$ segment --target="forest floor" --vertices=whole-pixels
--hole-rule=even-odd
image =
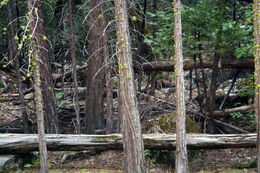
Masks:
[[[105,151],[101,152],[90,152],[85,153],[71,152],[48,152],[49,160],[50,172],[56,173],[63,172],[88,172],[119,173],[124,172],[125,165],[124,160],[124,155],[122,151]],[[251,166],[247,165],[252,162],[256,157],[256,149],[223,149],[221,150],[205,150],[189,151],[189,157],[192,158],[189,162],[189,172],[206,173],[214,172],[215,173],[239,173],[246,172],[251,173],[256,172],[256,168],[245,168]],[[18,95],[14,93],[12,94],[0,94],[0,128],[22,128],[21,119],[21,111],[19,106]],[[143,123],[153,117],[155,117],[159,114],[173,112],[175,108],[171,105],[174,105],[174,98],[164,96],[167,94],[161,92],[156,94],[155,98],[166,100],[169,104],[153,98],[144,98],[139,104],[141,119]],[[154,157],[152,157],[150,151],[147,150],[145,155],[151,157],[147,157],[147,167],[149,167],[150,172],[158,173],[175,172],[169,168],[170,164],[174,165],[174,153],[172,152],[167,155],[164,155],[165,160],[164,164],[158,163]],[[250,132],[255,132],[255,128],[251,123],[249,118],[240,120],[231,117],[221,120],[236,126]],[[71,120],[73,108],[71,112],[67,107],[66,112],[70,116],[64,121],[65,125],[62,125],[64,133],[73,133],[74,125]],[[24,168],[24,172],[39,172],[39,161],[36,161],[35,163]],[[30,100],[27,104],[30,109],[29,113],[33,115],[33,104]],[[196,105],[189,103],[187,109],[196,109]],[[30,119],[34,125],[35,117],[33,116]],[[196,117],[193,115],[189,116],[195,121]],[[201,127],[204,123],[195,122]],[[236,169],[239,167],[245,167],[241,169]],[[248,164],[246,165],[239,165],[241,164]]]
[[[124,161],[124,155],[122,151],[104,151],[104,152],[93,154],[87,154],[82,153],[78,154],[74,152],[49,152],[50,171],[54,173],[63,172],[88,172],[95,173],[93,172],[112,173],[119,173],[123,172],[125,166]],[[247,164],[256,158],[256,149],[224,149],[222,150],[203,150],[195,151],[196,157],[192,159],[189,163],[189,172],[204,173],[255,173],[257,168],[242,168],[238,169],[233,167],[242,166],[239,164]],[[168,168],[164,165],[158,164],[154,162],[150,162],[150,172],[157,173],[161,173],[174,172],[174,170]],[[29,168],[25,168],[25,172],[35,172],[39,171],[39,162]],[[67,154],[71,157],[66,159],[64,163],[61,164],[61,159]]]

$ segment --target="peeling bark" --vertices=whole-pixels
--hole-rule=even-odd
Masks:
[[[188,164],[188,160],[186,142],[186,130],[185,123],[186,119],[185,110],[185,94],[183,64],[182,42],[182,29],[181,14],[181,10],[180,8],[181,4],[180,0],[174,0],[174,31],[175,45],[174,49],[176,60],[176,64],[175,68],[176,74],[176,90],[177,110],[176,131],[177,138],[176,139],[176,172],[179,173],[186,173],[187,171]]]
[[[126,156],[126,168],[128,173],[142,173],[146,172],[144,164],[145,163],[144,156],[143,140],[142,135],[141,126],[138,108],[135,88],[133,67],[132,63],[131,46],[131,42],[129,32],[129,27],[127,11],[127,0],[115,0],[115,9],[117,32],[118,66],[119,70],[120,86],[120,94],[121,110],[123,126],[122,131],[123,135],[123,139],[124,149]]]
[[[98,135],[79,135],[51,134],[47,134],[46,139],[49,151],[71,151],[94,150],[123,150],[122,134]],[[200,134],[187,134],[186,136],[188,149],[192,150],[203,149],[217,149],[240,148],[252,148],[256,147],[257,134],[224,134],[220,135]],[[9,153],[27,153],[31,151],[38,151],[38,140],[37,135],[33,134],[0,134],[0,154]],[[176,150],[176,134],[143,134],[144,146],[145,149],[156,150]]]

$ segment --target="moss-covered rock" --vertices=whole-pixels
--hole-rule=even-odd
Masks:
[[[165,114],[159,115],[154,118],[150,119],[144,123],[142,125],[143,133],[176,133],[176,122],[177,116],[176,118],[176,113],[171,113],[169,114]],[[173,169],[175,165],[175,155],[174,151],[164,150],[147,150],[145,151],[146,155],[146,159],[149,163],[149,161],[153,163],[152,165],[161,166],[166,168],[167,169]],[[189,133],[201,133],[200,129],[197,125],[190,117],[186,115],[186,132]],[[188,151],[188,157],[189,161],[190,161],[198,155],[198,151]]]
[[[175,133],[176,131],[176,120],[177,118],[175,113],[170,113],[172,114],[163,114],[149,120],[144,124],[143,125],[143,132],[146,133]],[[199,127],[197,125],[190,117],[186,115],[186,132],[189,133],[201,133],[201,131]]]

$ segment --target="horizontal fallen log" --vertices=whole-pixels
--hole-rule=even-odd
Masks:
[[[221,68],[229,68],[248,69],[254,69],[254,59],[250,58],[244,59],[240,59],[231,58],[227,59],[222,59],[222,61],[220,67]],[[147,72],[152,71],[163,71],[174,72],[174,68],[175,64],[173,61],[156,61],[158,62],[154,62],[144,63],[142,64],[141,69],[142,70]],[[185,60],[184,61],[184,70],[190,70],[195,68],[195,64],[193,59],[187,59]],[[213,66],[213,58],[204,58],[203,60],[203,64],[204,68],[212,68]],[[134,70],[138,70],[140,67],[136,66],[134,66]],[[197,64],[197,68],[200,68],[200,64],[199,63],[195,63]]]
[[[53,76],[53,80],[56,82],[61,82],[62,78],[66,78],[71,77],[72,71],[72,69],[71,69],[67,71],[63,74],[54,74]],[[79,67],[78,66],[77,71],[78,73],[84,70],[86,70],[87,66],[88,65],[83,65]]]
[[[213,115],[216,116],[220,117],[221,116],[225,116],[232,113],[238,113],[236,112],[244,113],[248,113],[255,110],[253,109],[255,108],[254,105],[248,105],[246,106],[237,107],[233,108],[227,109],[216,111],[213,112]]]
[[[22,128],[0,128],[0,133],[24,133],[24,129]]]
[[[122,150],[123,147],[122,142],[122,134],[96,135],[76,135],[54,134],[46,135],[48,150],[53,151],[71,151],[94,150]],[[198,134],[187,134],[186,138],[187,140],[187,145],[188,149],[214,149],[237,148],[241,148],[256,147],[256,134],[230,134],[220,135]],[[13,153],[25,153],[38,150],[38,139],[36,134],[0,134],[0,154]],[[144,134],[143,136],[145,149],[158,150],[174,150],[176,143],[176,134]]]

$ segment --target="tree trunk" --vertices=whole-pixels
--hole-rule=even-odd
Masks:
[[[186,119],[185,114],[185,90],[184,86],[183,67],[183,63],[182,42],[182,35],[181,14],[181,10],[180,6],[181,4],[180,0],[175,0],[174,3],[174,30],[175,46],[176,68],[175,67],[176,73],[176,89],[177,111],[176,132],[176,172],[179,173],[186,173],[187,171],[187,164],[188,160],[187,158],[186,137],[186,130],[185,123]]]
[[[14,21],[13,23],[14,17],[12,16],[17,16],[17,14],[15,15],[13,14],[13,10],[15,14],[15,12],[16,2],[17,1],[12,0],[7,4],[8,6],[8,20],[10,24],[9,31],[10,31],[10,35],[9,39],[10,43],[9,52],[9,56],[15,63],[15,68],[18,86],[19,97],[21,110],[22,112],[22,116],[24,128],[24,133],[28,133],[30,132],[29,127],[29,123],[28,116],[26,108],[23,90],[23,86],[22,81],[20,70],[20,63],[19,61],[20,57],[17,51],[17,47],[15,39],[14,40],[15,34],[15,26]]]
[[[254,31],[255,43],[254,47],[255,51],[255,85],[255,112],[257,119],[256,117],[257,131],[257,149],[258,153],[257,154],[258,161],[257,162],[257,167],[258,173],[260,172],[260,93],[260,72],[259,74],[260,66],[260,22],[260,15],[259,17],[260,10],[260,6],[259,1],[255,0],[254,1]]]
[[[104,38],[103,32],[105,32],[106,23],[105,18],[103,13],[104,13],[105,2],[97,0],[91,0],[91,6],[93,10],[90,14],[90,26],[89,39],[90,41],[88,45],[89,49],[89,57],[87,66],[86,87],[87,85],[86,98],[86,113],[84,121],[84,127],[85,131],[89,134],[93,134],[96,129],[104,129],[104,96],[105,76],[104,72],[106,68],[103,68],[106,55],[106,51],[107,41],[105,36]]]
[[[71,34],[70,43],[71,49],[72,63],[72,67],[73,85],[73,102],[76,115],[77,124],[76,127],[76,133],[79,134],[81,133],[80,114],[79,111],[80,111],[78,95],[79,95],[78,87],[77,74],[77,70],[76,63],[77,63],[75,43],[74,23],[73,16],[73,7],[72,0],[69,0],[69,9],[70,27],[70,36]]]
[[[219,26],[217,34],[217,40],[215,49],[215,53],[213,59],[213,65],[212,69],[211,78],[208,95],[208,98],[205,105],[205,111],[209,113],[208,115],[210,118],[208,122],[208,129],[207,129],[209,133],[214,134],[216,130],[215,127],[213,119],[213,112],[216,108],[215,102],[216,98],[217,83],[219,74],[219,68],[221,67],[220,65],[223,57],[222,56],[219,52],[220,52],[222,39],[223,24],[222,24],[225,11],[225,1],[227,0],[220,0],[220,4],[221,2],[219,9],[220,12],[218,18],[219,22]]]
[[[42,85],[41,78],[40,68],[41,64],[40,60],[42,59],[43,54],[40,53],[43,48],[42,46],[41,48],[41,43],[38,39],[35,31],[36,31],[40,24],[39,19],[40,15],[39,13],[41,6],[36,5],[40,2],[34,1],[36,0],[32,1],[28,0],[28,8],[31,27],[31,33],[32,37],[30,41],[31,41],[31,45],[30,49],[32,52],[30,55],[33,62],[34,81],[35,99],[35,103],[37,119],[38,133],[39,145],[40,157],[41,173],[47,173],[48,171],[47,149],[45,134],[44,121],[43,99]],[[42,50],[45,51],[47,50]]]
[[[44,21],[43,2],[34,0],[33,3],[34,8],[38,9],[37,14],[38,14],[37,18],[32,18],[33,22],[38,24],[35,27],[34,33],[37,41],[37,46],[40,47],[38,55],[41,59],[40,67],[41,79],[41,86],[43,98],[44,105],[45,121],[45,126],[48,134],[49,133],[59,133],[58,116],[57,112],[56,99],[53,89],[53,80],[49,64],[49,59],[46,33],[45,32]]]
[[[113,117],[113,91],[111,79],[110,66],[110,60],[108,55],[105,60],[106,64],[106,75],[105,73],[106,81],[106,106],[107,112],[106,119],[107,133],[112,133],[114,124]],[[106,50],[107,52],[109,51],[107,50]],[[107,54],[109,54],[108,52]]]
[[[133,68],[132,63],[131,46],[131,42],[129,32],[129,28],[127,8],[127,0],[116,0],[115,3],[115,11],[117,31],[118,65],[119,70],[120,86],[121,107],[123,124],[122,133],[123,131],[123,139],[124,149],[126,156],[127,173],[135,172],[136,173],[142,173],[146,172],[145,166],[143,142],[141,130],[140,118],[137,106],[136,92],[135,89]]]
[[[121,134],[99,135],[87,135],[47,134],[46,139],[49,151],[72,151],[95,150],[123,150],[122,136]],[[187,145],[188,149],[194,150],[205,149],[217,149],[240,148],[252,148],[256,147],[257,138],[257,134],[223,134],[219,135],[199,134],[187,134]],[[38,150],[38,144],[37,135],[33,134],[0,134],[0,154],[21,153],[26,153]],[[176,150],[176,134],[143,134],[144,147],[145,149],[156,150]]]

